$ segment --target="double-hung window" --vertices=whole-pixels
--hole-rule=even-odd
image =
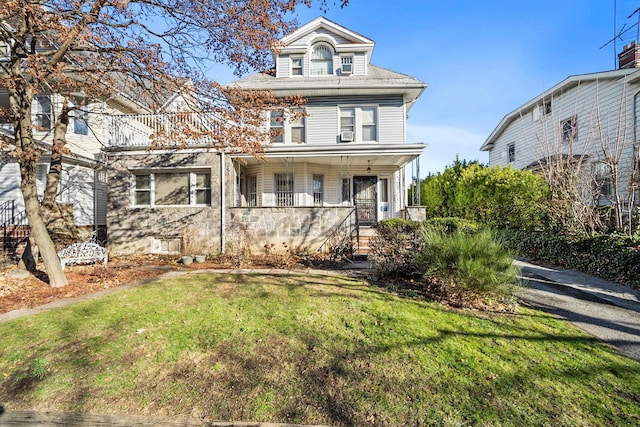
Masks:
[[[294,206],[294,181],[292,173],[276,173],[274,176],[275,186],[275,190],[276,206],[281,207],[290,207]]]
[[[374,107],[364,107],[361,109],[362,115],[362,141],[377,141],[376,108]]]
[[[344,56],[346,57],[341,57],[341,74],[345,75],[349,75],[353,73],[353,57],[349,56]]]
[[[247,178],[247,205],[250,207],[257,207],[257,175],[249,175]]]
[[[561,131],[562,142],[571,143],[575,141],[577,137],[577,120],[575,116],[573,117],[562,120],[560,125]]]
[[[10,58],[11,52],[10,46],[8,43],[0,41],[0,61],[4,60],[8,60]]]
[[[291,118],[290,122],[291,138],[291,143],[295,143],[300,144],[305,142],[305,118],[301,109],[297,109],[293,111],[300,117],[296,118]]]
[[[284,143],[284,112],[280,109],[276,110],[272,110],[270,114],[270,130],[269,128],[270,142],[273,143]]]
[[[291,75],[294,76],[302,76],[303,74],[303,58],[301,57],[292,57],[291,60]]]
[[[355,108],[341,108],[340,113],[340,132],[355,132]]]
[[[133,202],[135,206],[187,206],[191,205],[206,206],[211,206],[211,174],[204,172],[180,172],[149,172],[135,174],[133,184],[134,188],[133,195]]]
[[[377,124],[378,120],[378,114],[377,107],[373,106],[364,106],[360,107],[346,107],[340,108],[340,134],[342,142],[357,141],[369,142],[378,140],[378,128]]]
[[[601,162],[597,162],[593,164],[595,184],[595,190],[597,198],[603,197],[608,199],[612,197],[613,193],[613,188],[611,174],[609,169],[605,163]]]
[[[508,162],[511,163],[515,162],[516,158],[516,153],[515,142],[514,142],[507,144],[507,152]]]
[[[314,202],[314,206],[322,206],[324,199],[324,176],[320,174],[313,174],[312,180],[313,194]]]
[[[286,111],[280,110],[272,110],[270,114],[269,133],[271,143],[293,143],[300,144],[305,142],[305,118],[303,109],[294,109],[290,111]]]
[[[73,129],[75,134],[84,135],[88,135],[88,112],[85,107],[83,108],[79,108],[74,111],[74,118],[73,125],[74,125]]]
[[[47,131],[51,129],[52,121],[52,108],[51,97],[48,95],[37,95],[34,99],[32,106],[33,114],[34,124],[37,129],[43,131]]]

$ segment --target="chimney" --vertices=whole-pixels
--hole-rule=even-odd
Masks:
[[[622,52],[618,54],[618,59],[619,69],[636,68],[640,68],[640,47],[635,40],[629,44],[624,46]]]

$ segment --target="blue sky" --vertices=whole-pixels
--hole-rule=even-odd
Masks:
[[[333,7],[324,15],[329,19],[374,40],[376,44],[370,63],[414,76],[429,86],[408,114],[408,142],[422,142],[428,145],[421,159],[421,176],[442,170],[459,155],[461,159],[488,161],[488,155],[478,149],[504,115],[571,75],[615,69],[613,43],[601,48],[614,37],[614,0],[394,0],[351,0],[346,8]],[[640,6],[640,1],[616,0],[617,29],[632,28],[617,41],[618,52],[627,43],[637,38],[638,15],[626,18]],[[301,25],[322,14],[315,4],[311,9],[300,8],[297,17]]]

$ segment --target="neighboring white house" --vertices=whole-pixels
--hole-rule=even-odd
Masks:
[[[211,253],[248,249],[254,252],[267,248],[316,250],[326,245],[327,239],[345,224],[368,226],[381,219],[401,216],[407,209],[405,166],[416,159],[425,148],[425,144],[406,144],[406,113],[426,88],[426,84],[412,77],[371,65],[374,41],[321,17],[281,39],[274,54],[275,70],[253,75],[230,84],[241,89],[271,90],[277,96],[301,95],[306,101],[304,118],[289,120],[287,113],[265,112],[265,129],[278,130],[265,145],[265,160],[230,152],[217,152],[196,145],[186,148],[148,151],[146,143],[113,143],[107,150],[110,175],[108,225],[111,249],[116,252],[193,252]]]
[[[77,226],[91,231],[99,230],[104,234],[106,226],[107,187],[105,163],[102,157],[102,148],[109,141],[112,130],[110,116],[117,113],[130,112],[139,113],[145,111],[143,107],[124,97],[115,97],[104,101],[80,99],[75,100],[80,108],[74,111],[67,130],[67,146],[69,153],[63,156],[63,167],[60,179],[57,199],[60,203],[72,205],[74,219]],[[35,97],[32,106],[32,119],[34,126],[34,137],[43,150],[36,166],[37,189],[39,196],[43,195],[50,163],[50,150],[56,118],[62,107],[63,97],[58,94],[42,94]],[[24,202],[20,188],[20,169],[10,147],[0,155],[0,205],[3,209],[2,219],[6,221],[11,214],[15,217],[11,225],[26,225],[27,221],[24,212]],[[9,141],[13,139],[13,123],[0,123],[0,131]],[[9,102],[6,90],[0,88],[0,106],[8,110]]]
[[[640,103],[640,50],[634,41],[619,55],[620,68],[616,70],[571,76],[506,115],[479,149],[489,152],[489,165],[508,165],[520,169],[536,169],[549,160],[560,156],[590,163],[583,170],[591,172],[597,183],[601,204],[612,198],[611,171],[604,163],[609,159],[619,159],[618,179],[622,196],[626,195],[638,159]]]

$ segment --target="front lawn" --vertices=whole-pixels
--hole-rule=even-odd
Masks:
[[[537,311],[521,308],[517,315],[500,315],[450,310],[439,304],[396,296],[360,280],[325,276],[237,275],[192,274],[116,293],[99,299],[0,325],[0,403],[8,410],[70,411],[200,417],[209,420],[233,420],[344,425],[640,425],[640,364],[621,355],[567,323]]]

